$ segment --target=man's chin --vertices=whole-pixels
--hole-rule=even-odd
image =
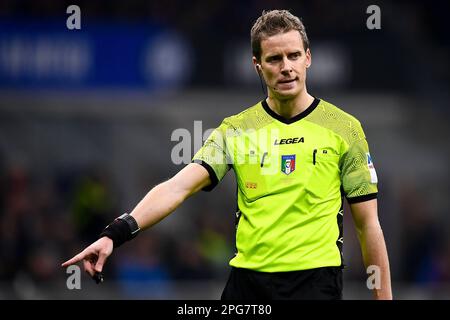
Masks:
[[[294,98],[299,95],[299,90],[296,90],[296,88],[291,88],[293,89],[283,90],[273,90],[275,97],[276,97],[281,100],[286,100]]]

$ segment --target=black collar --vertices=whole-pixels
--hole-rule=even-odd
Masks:
[[[290,124],[300,120],[307,116],[308,115],[316,108],[320,101],[320,99],[314,97],[314,100],[309,107],[308,107],[303,111],[295,116],[289,119],[287,119],[276,113],[268,106],[266,99],[265,99],[261,102],[264,109],[269,115],[281,122],[286,124]]]

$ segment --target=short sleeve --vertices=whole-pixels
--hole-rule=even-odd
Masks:
[[[231,163],[227,154],[226,131],[227,126],[224,121],[220,126],[213,131],[203,145],[193,157],[192,162],[200,164],[208,171],[212,183],[203,189],[205,191],[210,191],[221,181],[230,168]]]
[[[341,177],[344,193],[349,203],[354,203],[361,202],[377,198],[378,188],[377,186],[378,182],[376,171],[369,150],[368,144],[363,131],[360,125],[357,131],[360,131],[359,138],[352,141],[343,157],[341,167]]]

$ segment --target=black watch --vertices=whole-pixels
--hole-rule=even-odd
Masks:
[[[140,229],[135,219],[130,214],[126,213],[125,213],[115,219],[117,220],[121,220],[125,221],[128,225],[130,229],[131,233],[131,238],[133,238],[137,235],[140,230]]]

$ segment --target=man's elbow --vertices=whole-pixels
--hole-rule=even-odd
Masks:
[[[174,178],[172,178],[157,186],[162,189],[165,193],[170,195],[170,197],[175,203],[180,204],[190,196],[190,192],[179,183],[176,182]]]
[[[366,221],[362,223],[355,224],[356,233],[359,238],[364,236],[371,235],[376,235],[380,234],[381,235],[383,234],[380,223],[379,222],[377,218],[376,220]]]

